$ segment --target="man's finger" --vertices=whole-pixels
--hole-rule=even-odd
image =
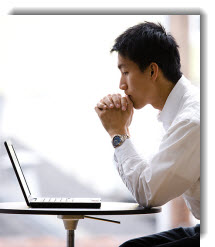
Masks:
[[[123,112],[124,111],[126,111],[128,103],[127,104],[127,100],[126,97],[122,97],[121,100],[121,104]]]
[[[114,108],[114,105],[111,95],[109,95],[105,97],[102,99],[102,101],[108,108]]]
[[[107,109],[107,106],[101,102],[99,102],[98,101],[97,106],[100,110]]]
[[[113,94],[112,97],[113,102],[116,108],[120,108],[121,106],[121,95],[119,94]]]

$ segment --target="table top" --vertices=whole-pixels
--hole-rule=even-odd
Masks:
[[[0,213],[9,214],[19,214],[52,215],[105,215],[123,215],[142,214],[146,214],[157,213],[161,212],[161,207],[157,207],[147,208],[140,206],[136,203],[113,202],[102,202],[101,204],[101,208],[97,209],[92,209],[70,208],[31,208],[26,205],[26,203],[22,202],[10,202],[6,203],[0,203]]]

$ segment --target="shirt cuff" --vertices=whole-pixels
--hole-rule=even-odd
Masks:
[[[130,157],[138,156],[138,154],[130,138],[129,138],[127,139],[126,139],[122,145],[116,148],[115,149],[114,158],[116,162],[122,163],[124,162]]]

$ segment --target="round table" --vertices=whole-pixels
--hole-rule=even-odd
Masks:
[[[65,228],[67,231],[67,247],[74,247],[75,235],[75,231],[77,227],[78,221],[80,219],[88,218],[98,220],[102,220],[115,223],[120,223],[120,222],[106,219],[102,219],[97,217],[88,216],[91,215],[127,215],[144,214],[148,214],[157,213],[161,212],[161,207],[146,208],[140,206],[136,203],[111,202],[101,202],[101,208],[97,209],[91,209],[85,208],[87,209],[71,208],[31,208],[26,205],[26,203],[20,202],[9,202],[7,203],[0,203],[0,213],[7,214],[21,214],[44,215],[57,215],[59,219],[63,220]]]

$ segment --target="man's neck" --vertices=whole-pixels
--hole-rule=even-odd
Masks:
[[[168,97],[175,85],[175,84],[165,79],[164,79],[160,81],[159,81],[157,85],[156,95],[156,99],[152,104],[152,105],[154,108],[160,110],[161,112],[165,104]]]

